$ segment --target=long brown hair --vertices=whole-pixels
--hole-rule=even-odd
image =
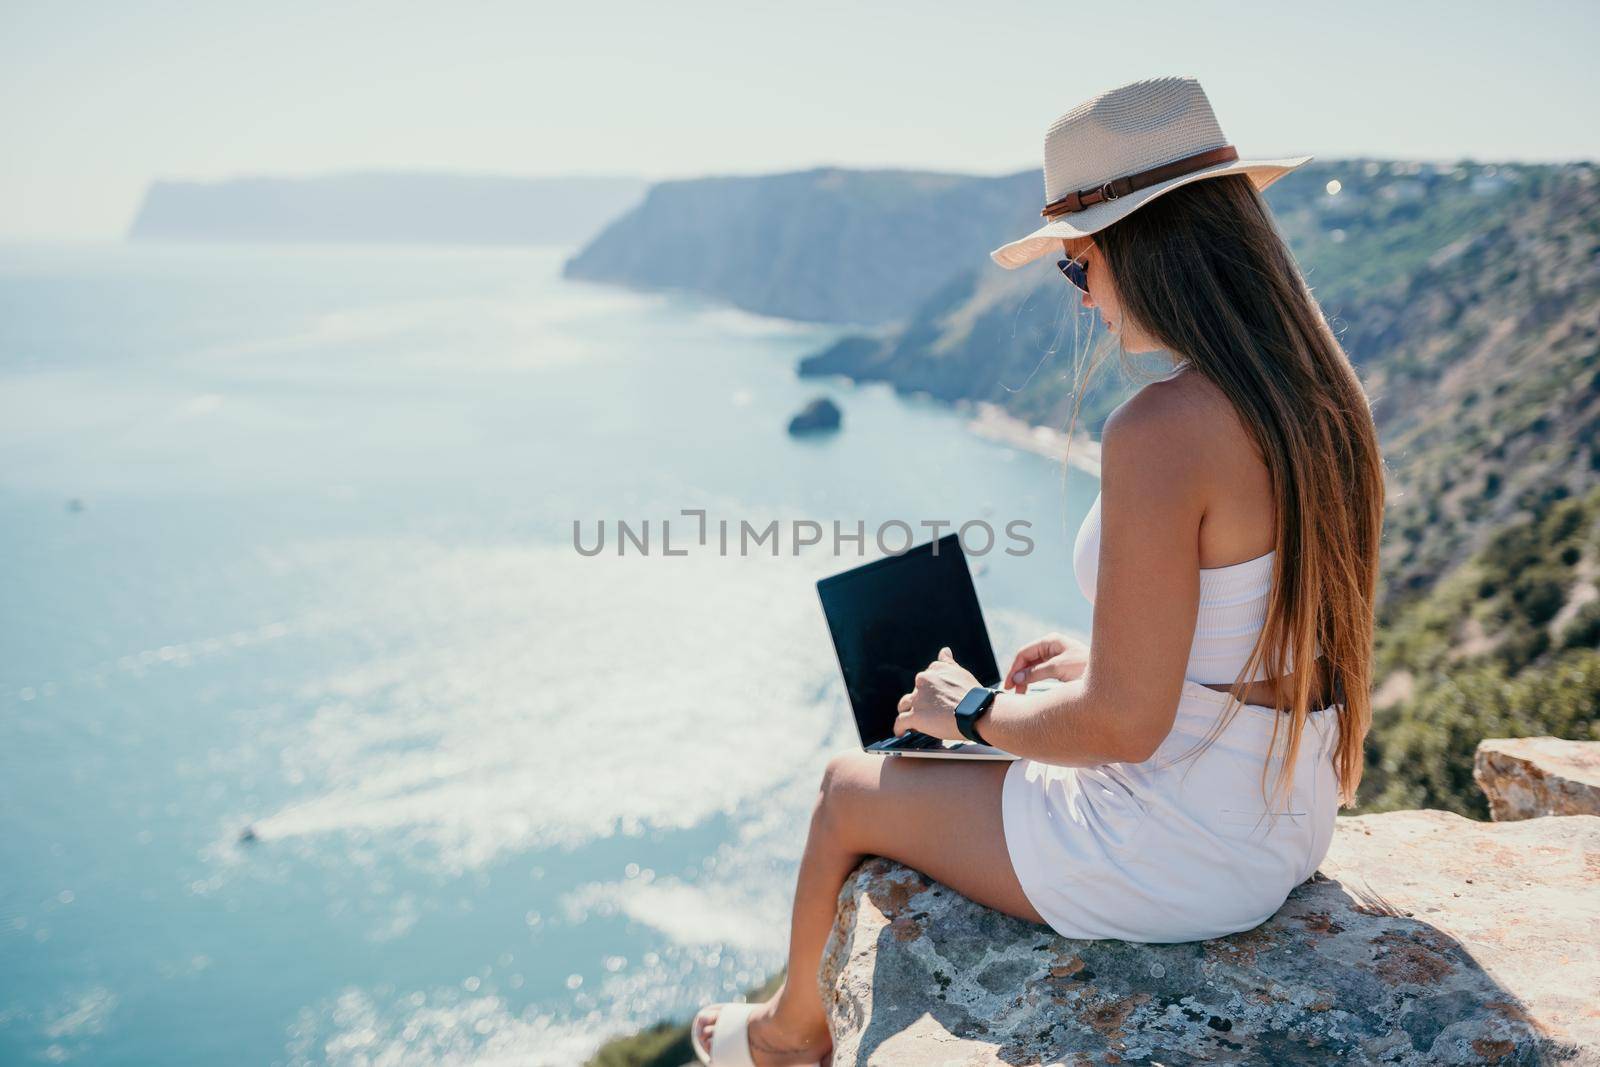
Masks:
[[[1288,792],[1310,703],[1316,645],[1331,666],[1341,734],[1334,760],[1342,806],[1353,806],[1363,770],[1363,745],[1371,720],[1370,692],[1379,549],[1385,495],[1383,465],[1367,396],[1271,219],[1269,207],[1248,177],[1237,175],[1193,182],[1161,195],[1092,237],[1107,264],[1124,311],[1153,339],[1221,389],[1248,429],[1270,473],[1277,518],[1273,587],[1262,632],[1235,684],[1253,677],[1262,662],[1275,679],[1293,662],[1290,708],[1275,718],[1270,751],[1276,751],[1282,719],[1289,721],[1278,784]],[[1219,733],[1243,703],[1230,691]]]

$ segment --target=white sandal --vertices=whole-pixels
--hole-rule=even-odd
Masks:
[[[690,1035],[692,1047],[699,1061],[709,1067],[755,1067],[748,1044],[748,1018],[757,1004],[730,1002],[711,1005],[697,1013],[691,1024]],[[720,1008],[709,1050],[702,1045],[698,1036],[700,1018],[712,1007]],[[814,1063],[805,1067],[821,1067]]]

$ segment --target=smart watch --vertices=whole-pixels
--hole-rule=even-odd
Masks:
[[[955,718],[957,726],[962,735],[972,741],[981,744],[989,744],[980,734],[977,727],[977,720],[987,712],[998,694],[998,690],[984,687],[975,687],[964,696],[955,710]]]

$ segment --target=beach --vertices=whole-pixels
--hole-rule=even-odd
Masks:
[[[968,423],[969,428],[981,437],[1003,443],[1015,448],[1058,460],[1065,455],[1071,465],[1098,478],[1101,466],[1100,443],[1081,431],[1074,435],[1068,451],[1068,434],[1047,426],[1033,425],[1006,412],[998,405],[988,402],[981,402],[975,405],[977,413]]]

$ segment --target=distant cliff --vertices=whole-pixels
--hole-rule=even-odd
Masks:
[[[577,244],[591,237],[606,221],[632,208],[643,194],[647,183],[632,177],[529,178],[393,172],[373,172],[298,178],[263,177],[204,182],[161,180],[150,185],[127,236],[131,241],[206,241],[348,243],[500,244]]]
[[[985,258],[1000,236],[1037,224],[1041,183],[1036,171],[1000,178],[907,171],[860,171],[826,168],[785,174],[672,181],[654,185],[642,204],[613,223],[566,264],[567,277],[647,289],[674,289],[703,294],[755,312],[811,321],[881,324],[909,315],[936,287]]]
[[[1593,167],[1448,166],[1364,160],[1315,162],[1275,183],[1266,194],[1279,224],[1332,323],[1363,375],[1371,378],[1379,427],[1398,435],[1425,412],[1439,409],[1417,401],[1474,342],[1487,339],[1492,348],[1473,347],[1475,359],[1529,347],[1532,333],[1489,331],[1488,321],[1502,315],[1534,316],[1528,327],[1560,330],[1562,315],[1595,303],[1600,281],[1588,257],[1599,202]],[[1092,317],[1075,313],[1076,300],[1048,259],[1011,273],[980,257],[924,295],[902,328],[887,337],[850,338],[802,363],[802,372],[886,381],[903,391],[927,391],[943,398],[993,401],[1024,418],[1060,426],[1070,409],[1074,356],[1085,348]],[[1090,430],[1127,394],[1126,384],[1113,377],[1084,399]],[[1500,240],[1529,266],[1485,260]],[[1561,342],[1568,353],[1583,342],[1582,332]],[[1508,370],[1503,362],[1482,369],[1492,377]]]

